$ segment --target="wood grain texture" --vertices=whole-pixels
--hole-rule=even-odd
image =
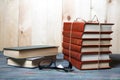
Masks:
[[[18,22],[19,26],[18,30],[19,28],[18,33],[19,33],[18,38],[19,39],[18,42],[18,46],[24,46],[31,45],[31,39],[32,41],[31,34],[32,36],[32,31],[31,24],[32,26],[31,21],[31,7],[30,9],[31,1],[29,0],[20,0],[19,5],[19,24]]]

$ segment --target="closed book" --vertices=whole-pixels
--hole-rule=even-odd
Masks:
[[[112,32],[98,33],[100,32],[84,32],[86,33],[82,32],[73,32],[67,31],[63,31],[63,36],[67,37],[76,38],[82,39],[87,38],[111,38],[111,37],[110,33]]]
[[[62,47],[66,49],[70,49],[74,51],[83,52],[96,52],[105,51],[109,51],[109,47],[112,45],[83,45],[81,46],[68,43],[64,42],[62,43]]]
[[[63,42],[71,43],[70,42],[70,40],[72,44],[79,45],[92,45],[90,44],[95,45],[100,45],[98,44],[105,45],[109,45],[110,44],[110,40],[112,39],[100,39],[102,40],[96,39],[85,39],[87,40],[83,39],[85,40],[74,38],[64,37],[63,35]]]
[[[16,58],[27,58],[31,57],[44,56],[56,55],[58,52],[58,47],[56,46],[42,45],[35,45],[33,46],[26,46],[18,47],[4,48],[3,53],[5,56]]]
[[[88,52],[84,53],[73,51],[71,50],[70,52],[69,49],[64,49],[63,47],[63,54],[71,57],[79,61],[90,61],[103,60],[110,60],[109,54],[112,53],[110,51],[106,52],[92,52],[90,53],[91,52],[86,53]]]
[[[115,24],[111,23],[87,23],[86,22],[84,31],[112,31],[112,26]]]
[[[64,24],[63,29],[65,31],[70,31],[71,29],[72,26],[72,31],[76,31],[80,32],[78,31],[83,32],[84,31],[84,27],[85,23],[83,22],[64,22],[63,26]]]
[[[63,42],[71,43],[70,42],[70,40],[72,44],[81,45],[82,45],[83,41],[82,39],[71,38],[63,36]]]
[[[62,32],[63,36],[67,37],[76,38],[82,39],[83,33],[84,32],[72,32],[72,33],[69,31],[64,31]]]
[[[50,59],[55,60],[56,59],[56,55],[51,56],[37,57],[32,58],[20,59],[12,58],[8,57],[7,60],[7,64],[11,66],[23,67],[30,68],[34,68],[38,67],[39,62],[45,59]]]
[[[71,64],[77,68],[77,69],[84,70],[88,70],[101,69],[111,68],[109,64],[109,62],[112,60],[102,60],[96,61],[98,60],[94,61],[82,61],[82,62],[77,60],[73,58],[69,58],[69,56],[64,55],[64,59],[65,59],[71,62]]]
[[[63,29],[64,31],[71,31],[71,29],[72,29],[72,31],[78,31],[78,32],[87,32],[87,31],[113,31],[111,29],[113,24],[112,23],[84,23],[84,22],[64,22],[64,26],[63,26]],[[72,27],[72,28],[71,28]]]

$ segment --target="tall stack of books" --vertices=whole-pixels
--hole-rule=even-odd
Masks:
[[[7,64],[13,66],[21,67],[32,68],[38,67],[39,62],[45,59],[50,59],[54,61],[55,59],[56,61],[56,56],[58,52],[58,47],[56,46],[42,45],[37,45],[33,46],[26,46],[18,47],[4,48],[3,55],[7,57]],[[46,63],[47,65],[47,62]]]
[[[113,24],[111,23],[92,23],[76,22],[64,22],[63,30],[62,35],[63,33],[63,41],[62,43],[64,58],[65,59],[71,62],[73,66],[74,66],[79,69],[84,70],[95,69],[110,68],[109,64],[111,60],[110,61],[109,54],[113,53],[110,50],[111,45],[110,42],[112,39],[110,35],[111,35],[112,31],[111,29]]]

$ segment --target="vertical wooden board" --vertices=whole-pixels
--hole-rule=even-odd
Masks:
[[[120,0],[110,0],[112,1],[108,1],[107,6],[108,7],[107,10],[108,8],[107,12],[108,10],[107,15],[107,22],[110,22],[116,24],[112,26],[112,29],[113,33],[111,35],[112,39],[113,38],[111,42],[112,44],[112,45],[111,49],[113,54],[120,54],[120,48],[119,50],[120,46],[120,34],[119,36],[120,32],[120,21],[119,23],[120,19],[120,15],[119,17],[120,12],[120,8],[119,10],[120,4]]]
[[[47,14],[49,14],[49,12],[47,12],[47,5],[49,8],[47,1],[48,0],[39,1],[41,0],[32,0],[32,45],[40,45],[38,44],[42,45],[46,45],[47,43],[47,37],[50,35],[47,35],[47,24],[48,26],[47,21]]]
[[[75,0],[63,0],[62,5],[63,3],[62,10],[63,13],[62,14],[62,20],[65,21],[73,21],[75,16]]]
[[[33,0],[32,3],[32,23],[33,21],[32,26],[32,45],[38,45],[38,44],[42,45],[40,44],[45,45],[54,45],[61,46],[61,40],[62,36],[61,38],[62,34],[61,36],[62,32],[61,34],[62,30],[61,32],[62,28],[62,0],[46,0],[42,1],[38,0]],[[60,51],[60,48],[59,49]]]
[[[3,20],[4,16],[3,18],[4,14],[4,7],[5,3],[4,5],[4,0],[0,0],[0,6],[1,4],[0,11],[0,52],[3,48],[3,44],[4,46],[3,41],[3,30],[4,32],[3,27],[4,29],[3,24],[4,26],[3,22],[4,18]]]
[[[4,47],[13,47],[18,45],[18,11],[19,13],[18,9],[19,1],[17,0],[6,0],[5,2],[5,6],[4,21],[4,34],[3,32],[4,36],[3,34],[4,38]]]
[[[50,35],[48,36],[47,37],[47,44],[52,45],[60,46],[59,47],[59,52],[61,52],[61,46],[62,34],[61,36],[62,32],[62,0],[57,1],[59,0],[50,0],[52,1],[48,0],[48,4],[48,6],[47,4],[48,8],[47,13],[48,11],[47,16],[47,28],[46,32],[47,30],[47,35]]]
[[[18,45],[21,46],[26,46],[31,45],[31,37],[32,39],[31,35],[32,29],[31,23],[32,25],[31,20],[31,0],[19,0],[19,21],[18,26],[19,24],[19,31],[18,29],[19,36]]]
[[[87,21],[91,21],[95,15],[97,16],[100,22],[105,22],[106,16],[105,18],[106,14],[106,1],[108,0],[87,0],[89,1],[85,0],[75,0],[75,9],[74,7],[75,11],[75,13],[76,19],[78,17],[83,19]],[[96,21],[96,18],[93,20]]]
[[[93,0],[75,0],[75,9],[74,7],[75,11],[75,14],[76,18],[80,18],[86,20],[87,21],[91,19],[92,17],[92,9],[90,12],[90,7],[91,5],[89,4],[93,2]],[[97,2],[99,0],[95,1]]]

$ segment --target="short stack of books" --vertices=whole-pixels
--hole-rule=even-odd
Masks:
[[[40,45],[36,45],[34,46],[28,46],[18,47],[4,48],[3,53],[6,57],[7,55],[7,64],[13,66],[21,67],[32,68],[38,67],[39,62],[44,59],[49,59],[56,60],[56,56],[58,52],[58,47],[56,46]]]
[[[73,66],[74,66],[79,69],[82,70],[97,69],[110,68],[109,64],[111,60],[109,57],[109,56],[112,52],[110,50],[111,45],[110,42],[112,39],[110,35],[111,35],[112,31],[111,29],[113,24],[111,23],[92,23],[76,22],[64,22],[63,30],[62,35],[63,33],[63,40],[62,45],[63,49],[62,51],[64,55],[64,59],[65,59],[71,62]]]

